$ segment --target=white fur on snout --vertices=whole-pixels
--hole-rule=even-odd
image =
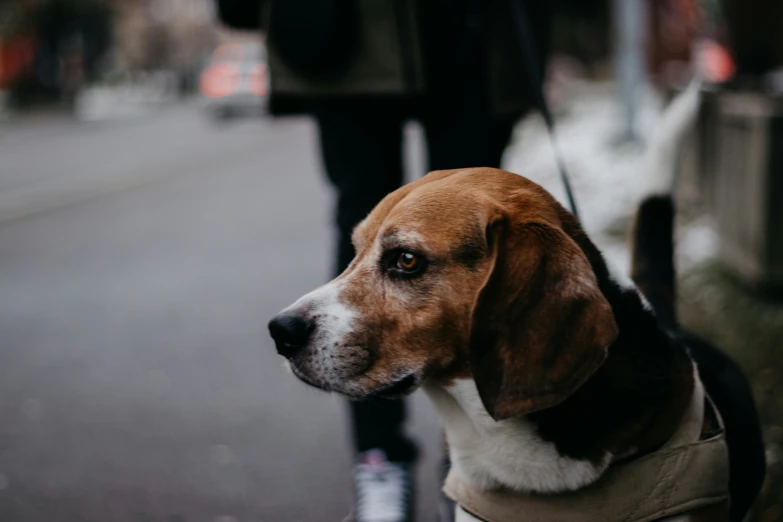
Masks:
[[[294,364],[294,370],[302,373],[316,384],[330,390],[345,391],[345,381],[352,376],[352,371],[362,365],[367,355],[360,347],[346,345],[346,337],[353,332],[357,312],[339,300],[343,284],[339,280],[335,280],[302,297],[285,310],[304,314],[315,324],[312,336],[306,349]]]

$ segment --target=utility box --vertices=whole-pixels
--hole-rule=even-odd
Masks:
[[[712,170],[712,204],[720,241],[719,255],[723,264],[747,282],[763,290],[783,290],[783,97],[760,93],[722,92],[715,99],[715,134],[711,137],[714,144]]]

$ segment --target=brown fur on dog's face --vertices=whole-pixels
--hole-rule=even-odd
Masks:
[[[296,302],[286,313],[297,313],[313,323],[314,332],[305,348],[290,359],[293,371],[309,384],[357,398],[408,393],[425,379],[446,382],[458,377],[474,377],[487,410],[498,419],[553,405],[575,390],[601,363],[616,333],[613,315],[597,287],[596,279],[582,251],[563,230],[561,220],[571,218],[540,186],[513,174],[489,168],[433,172],[387,196],[353,232],[357,256],[341,276]]]

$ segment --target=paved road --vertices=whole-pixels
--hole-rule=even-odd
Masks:
[[[266,332],[266,320],[291,300],[325,280],[329,269],[329,195],[317,167],[314,129],[305,121],[243,123],[228,127],[213,126],[195,110],[178,107],[146,120],[122,123],[79,124],[47,117],[0,128],[0,520],[12,522],[208,522],[342,521],[350,502],[350,456],[343,401],[305,387],[283,371]],[[439,439],[435,421],[424,397],[413,400],[411,431],[422,441],[426,457],[420,466],[419,521],[433,521]]]

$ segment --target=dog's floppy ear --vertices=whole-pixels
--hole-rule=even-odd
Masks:
[[[558,226],[547,223],[513,223],[500,216],[487,226],[487,241],[493,260],[487,280],[477,299],[473,312],[470,341],[471,368],[483,404],[495,420],[518,416],[558,404],[579,388],[604,361],[608,347],[617,336],[617,327],[610,306],[599,289],[594,272],[580,247]]]

